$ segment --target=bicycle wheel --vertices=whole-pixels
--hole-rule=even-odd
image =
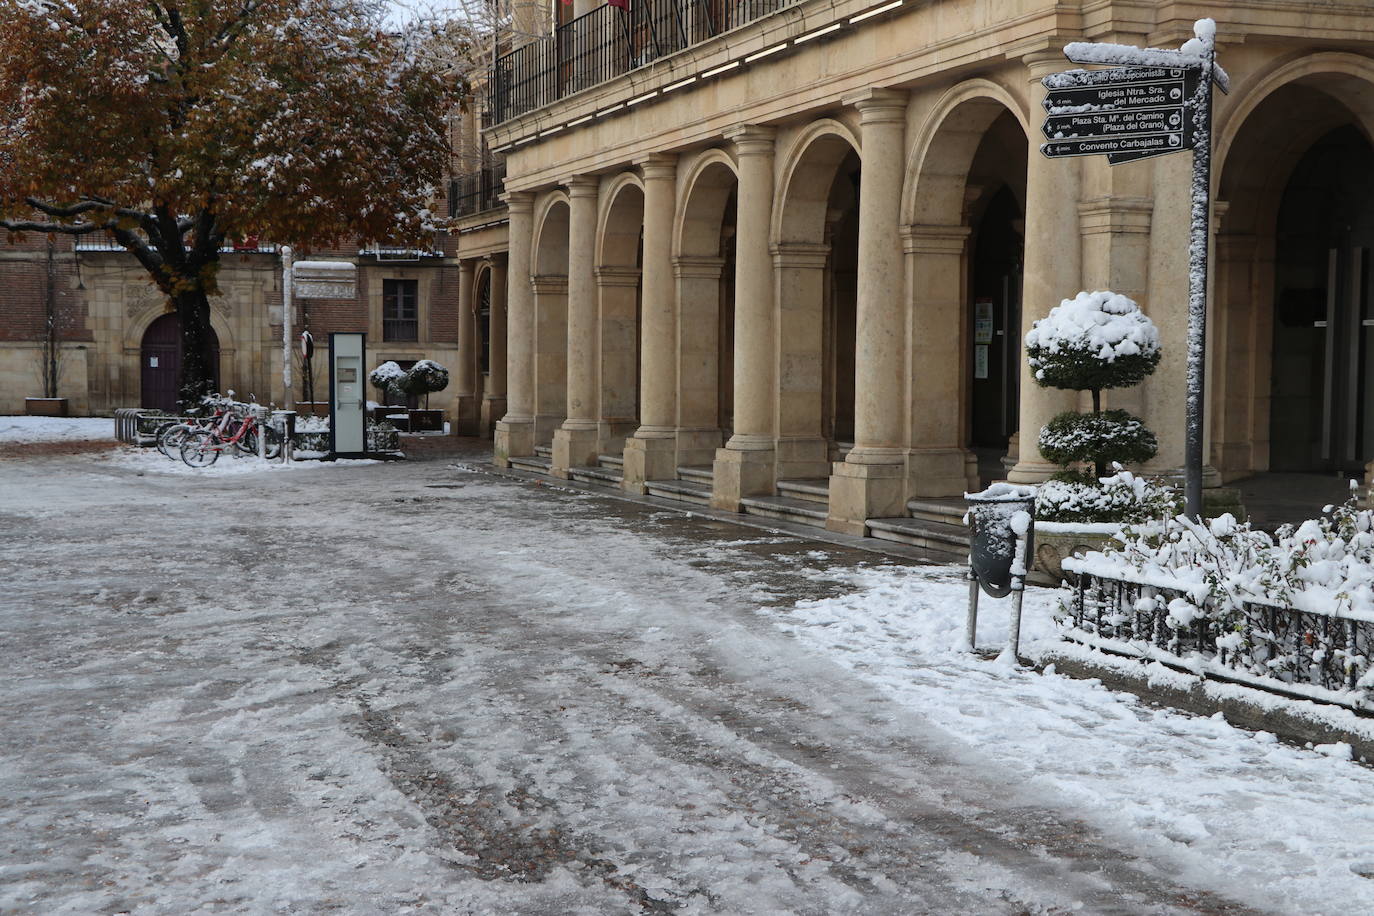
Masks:
[[[168,424],[161,429],[157,438],[157,448],[168,459],[175,460],[179,454],[181,445],[187,436],[196,429],[192,425],[183,423]]]
[[[183,462],[192,468],[202,468],[213,464],[219,456],[220,448],[220,440],[211,432],[202,432],[187,436],[181,445],[180,452]]]
[[[248,455],[256,457],[258,453],[257,429],[251,429],[246,431],[240,439],[235,443],[235,447],[240,451]]]

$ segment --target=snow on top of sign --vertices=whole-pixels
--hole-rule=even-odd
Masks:
[[[1111,362],[1118,356],[1157,352],[1160,347],[1159,330],[1132,299],[1109,291],[1083,292],[1071,299],[1065,299],[1044,318],[1035,322],[1025,339],[1027,348],[1039,347],[1053,353],[1062,349],[1092,352],[1102,359]]]
[[[1212,19],[1201,19],[1194,24],[1195,38],[1186,41],[1180,49],[1140,48],[1130,45],[1102,42],[1073,42],[1065,45],[1064,52],[1067,58],[1078,63],[1120,66],[1169,67],[1202,67],[1207,64],[1206,49],[1215,40],[1216,26]],[[1213,77],[1225,92],[1229,89],[1229,76],[1221,66],[1213,61]]]
[[[297,261],[292,265],[295,270],[346,272],[356,272],[356,266],[353,262],[336,260],[330,261],[320,260],[316,261]]]

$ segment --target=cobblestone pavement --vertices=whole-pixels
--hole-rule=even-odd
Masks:
[[[762,620],[756,611],[846,588],[815,569],[890,562],[874,555],[489,474],[474,454],[434,447],[418,462],[227,476],[171,474],[99,453],[0,455],[0,562],[6,570],[0,617],[5,722],[0,744],[0,913],[120,913],[1241,913],[1238,904],[1174,882],[1167,873],[1026,794],[1016,780]]]

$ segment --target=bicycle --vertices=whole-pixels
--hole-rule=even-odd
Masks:
[[[199,468],[211,466],[224,450],[235,449],[250,455],[258,455],[258,435],[263,435],[266,457],[273,458],[279,456],[281,445],[280,434],[270,426],[260,429],[255,416],[250,412],[240,417],[237,428],[226,438],[227,425],[191,433],[185,437],[180,448],[182,461],[190,467]]]
[[[209,395],[204,398],[200,409],[210,412],[205,416],[171,422],[159,427],[156,433],[156,446],[161,453],[170,460],[175,460],[186,436],[194,432],[216,427],[221,433],[225,429],[236,405],[232,398],[215,395]]]

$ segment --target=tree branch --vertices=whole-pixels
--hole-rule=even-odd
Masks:
[[[61,223],[51,223],[29,220],[14,220],[0,219],[0,228],[13,232],[36,232],[77,236],[90,234],[99,231],[113,228],[113,223],[100,224],[92,223],[65,224]]]

